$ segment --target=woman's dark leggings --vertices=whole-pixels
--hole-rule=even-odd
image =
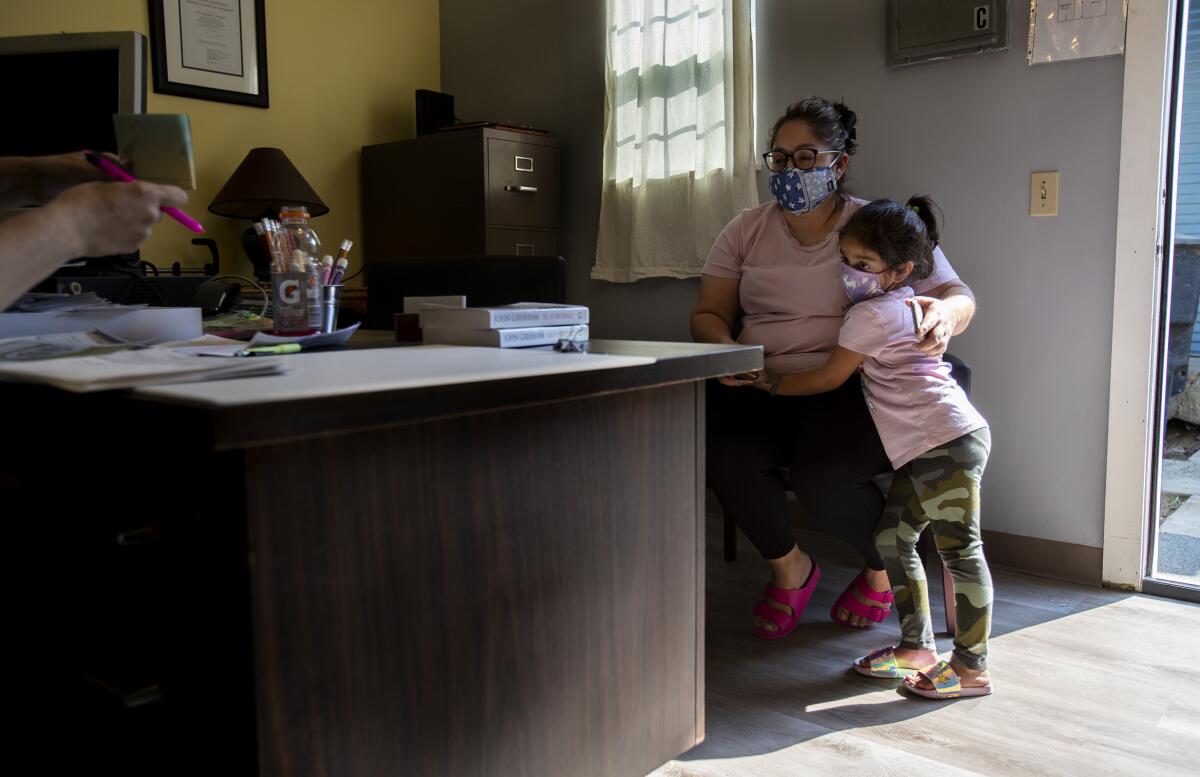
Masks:
[[[805,512],[829,533],[853,545],[871,569],[884,570],[884,564],[874,545],[874,531],[883,511],[884,497],[872,478],[892,470],[869,413],[857,374],[833,392],[805,397],[774,396],[752,387],[728,387],[710,380],[707,393],[707,478],[723,507],[766,559],[782,558],[795,546],[786,495],[788,487],[795,493]],[[786,482],[777,468],[790,468]]]

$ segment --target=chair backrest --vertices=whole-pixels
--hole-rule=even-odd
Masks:
[[[403,297],[411,296],[465,295],[469,306],[492,306],[524,301],[565,303],[566,271],[564,258],[555,256],[501,256],[433,257],[403,257],[376,259],[370,265],[368,284],[368,313],[365,326],[372,329],[393,329],[393,314],[403,311]]]
[[[960,359],[948,353],[943,355],[943,360],[951,365],[951,375],[969,398],[971,394],[971,368]]]

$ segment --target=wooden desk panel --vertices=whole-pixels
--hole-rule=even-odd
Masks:
[[[414,775],[643,775],[698,742],[702,731],[702,611],[696,607],[703,562],[695,543],[702,517],[695,442],[702,433],[702,386],[676,386],[257,449],[247,461],[261,762],[263,774]],[[333,480],[330,486],[295,474],[319,471]]]

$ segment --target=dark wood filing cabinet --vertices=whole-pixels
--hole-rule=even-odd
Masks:
[[[364,254],[368,263],[378,258],[401,256],[525,255],[558,255],[560,211],[560,146],[551,136],[489,127],[445,131],[413,139],[362,147],[362,201]]]

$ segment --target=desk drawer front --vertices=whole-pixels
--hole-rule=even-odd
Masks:
[[[558,157],[557,148],[494,138],[488,138],[488,223],[496,225],[553,228],[557,227],[558,177]]]

